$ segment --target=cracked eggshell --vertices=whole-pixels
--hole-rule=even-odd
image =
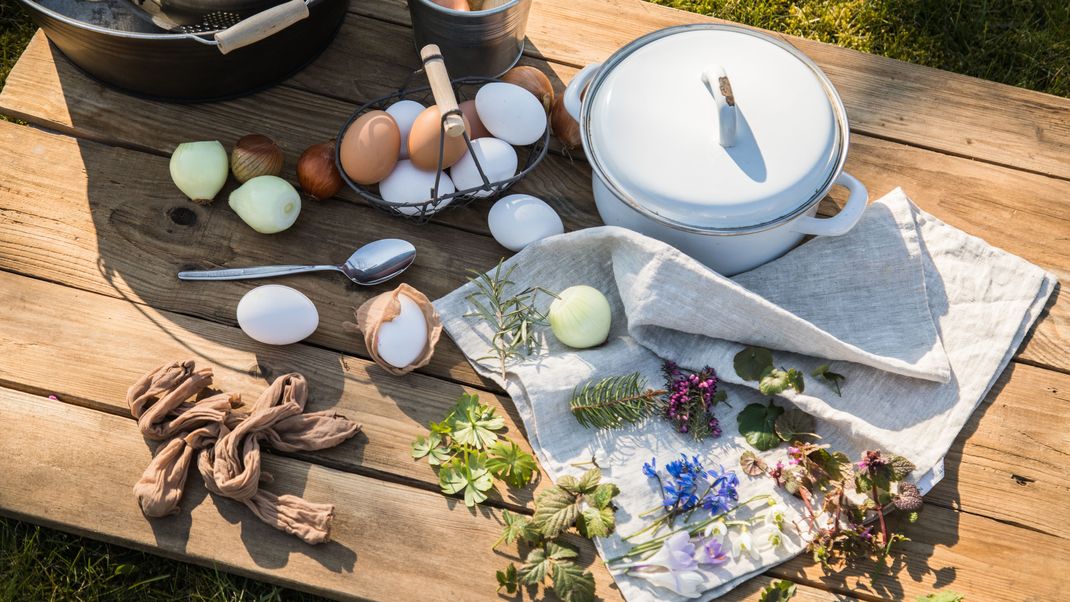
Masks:
[[[404,375],[429,363],[442,330],[441,320],[428,298],[422,293],[407,284],[401,284],[395,289],[368,300],[356,310],[356,327],[363,334],[365,343],[373,360],[391,374]]]

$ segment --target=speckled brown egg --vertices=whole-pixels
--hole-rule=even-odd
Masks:
[[[363,185],[374,184],[386,178],[391,172],[396,164],[400,150],[401,138],[400,129],[392,116],[381,110],[374,110],[361,115],[350,125],[343,136],[340,148],[340,161],[347,176],[353,181]]]
[[[410,159],[416,167],[426,170],[435,170],[438,165],[440,142],[442,131],[440,112],[437,105],[429,107],[418,115],[411,128],[408,142]],[[446,136],[443,151],[442,169],[446,169],[458,161],[465,153],[467,149],[463,136],[450,137]],[[464,119],[466,131],[470,130],[469,121]]]

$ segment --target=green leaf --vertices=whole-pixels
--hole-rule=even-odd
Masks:
[[[786,371],[770,366],[766,370],[761,376],[759,384],[759,391],[764,395],[772,396],[781,394],[786,390],[790,388],[799,392],[803,391],[804,385],[802,373],[795,369],[791,369]]]
[[[515,594],[519,588],[517,569],[512,562],[503,570],[496,571],[496,577],[499,585],[498,590],[499,594],[504,589],[507,594]]]
[[[748,443],[760,451],[766,451],[779,445],[780,439],[775,432],[775,420],[784,413],[784,409],[775,405],[771,400],[767,406],[757,403],[749,404],[737,416],[737,422],[740,434],[746,439]]]
[[[493,479],[485,465],[485,461],[481,454],[474,454],[465,461],[460,458],[456,458],[442,467],[439,472],[440,486],[444,494],[451,494],[463,493],[466,506],[471,507],[486,500],[487,496],[483,493],[493,488]]]
[[[530,483],[536,470],[536,463],[534,457],[520,448],[514,441],[504,439],[495,443],[488,451],[487,467],[495,477],[504,481],[514,488],[521,488]]]
[[[419,437],[412,443],[412,458],[417,459],[427,457],[429,464],[433,466],[437,466],[446,462],[451,458],[451,454],[448,448],[441,446],[444,437],[438,433],[432,432],[429,437]]]
[[[602,483],[587,497],[590,504],[599,509],[603,509],[609,507],[614,499],[620,492],[619,488],[614,483]]]
[[[748,450],[743,453],[740,458],[740,463],[742,471],[749,476],[756,477],[764,474],[768,468],[766,463],[758,455],[753,452]]]
[[[811,376],[827,384],[838,396],[842,396],[841,389],[841,384],[847,379],[844,375],[837,373],[831,371],[828,363],[819,366],[812,371]]]
[[[532,549],[528,554],[518,572],[520,582],[527,585],[537,585],[543,582],[550,569],[551,560],[547,557],[545,549],[540,547]]]
[[[944,590],[944,591],[916,597],[917,602],[964,602],[966,598],[964,595],[951,590]]]
[[[855,475],[855,484],[856,492],[860,494],[869,494],[873,486],[873,482],[866,472],[859,471]]]
[[[759,598],[759,602],[786,602],[796,594],[796,585],[789,581],[783,580],[773,582],[763,589]]]
[[[914,464],[902,456],[894,455],[888,460],[891,471],[891,481],[901,481],[911,474],[917,468]]]
[[[554,562],[552,574],[553,590],[564,602],[590,602],[594,600],[595,582],[592,574],[571,561]]]
[[[580,478],[577,484],[575,493],[584,494],[594,492],[601,480],[601,471],[598,467],[594,467],[585,472]]]
[[[661,411],[664,405],[657,391],[649,389],[638,371],[630,374],[610,377],[596,381],[590,381],[575,389],[570,404],[570,410],[578,422],[586,428],[608,429],[641,422],[650,416]]]
[[[747,347],[734,356],[733,364],[736,372],[739,377],[746,381],[756,381],[760,379],[767,369],[773,367],[773,360],[771,352],[766,349],[758,347]]]
[[[515,514],[505,509],[502,516],[505,524],[502,533],[492,547],[496,547],[502,543],[512,544],[521,539],[525,541],[532,542],[536,541],[540,536],[535,529],[530,518],[526,516]]]
[[[496,441],[498,437],[495,431],[502,429],[505,424],[504,418],[495,415],[495,410],[480,403],[477,395],[463,394],[455,409],[451,419],[452,437],[458,444],[471,446],[479,450],[485,449]]]
[[[789,408],[775,420],[774,426],[776,434],[783,440],[788,442],[818,438],[815,432],[816,428],[816,421],[813,416],[796,408]]]
[[[559,485],[545,490],[537,496],[534,517],[534,524],[538,531],[548,538],[555,538],[572,526],[579,513],[579,502],[580,498],[563,488]]]
[[[589,539],[596,537],[605,537],[612,533],[615,527],[615,519],[613,507],[599,508],[591,506],[586,508],[581,512],[577,522],[577,527],[580,534]]]

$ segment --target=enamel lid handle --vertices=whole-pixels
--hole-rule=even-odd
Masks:
[[[730,81],[723,66],[717,65],[703,71],[701,78],[716,102],[719,127],[719,142],[722,147],[728,148],[734,146],[737,136],[737,108]]]

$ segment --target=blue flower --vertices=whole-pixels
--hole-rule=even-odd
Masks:
[[[651,461],[648,463],[644,463],[642,468],[643,474],[649,478],[658,478],[656,466],[656,458],[652,457]]]

